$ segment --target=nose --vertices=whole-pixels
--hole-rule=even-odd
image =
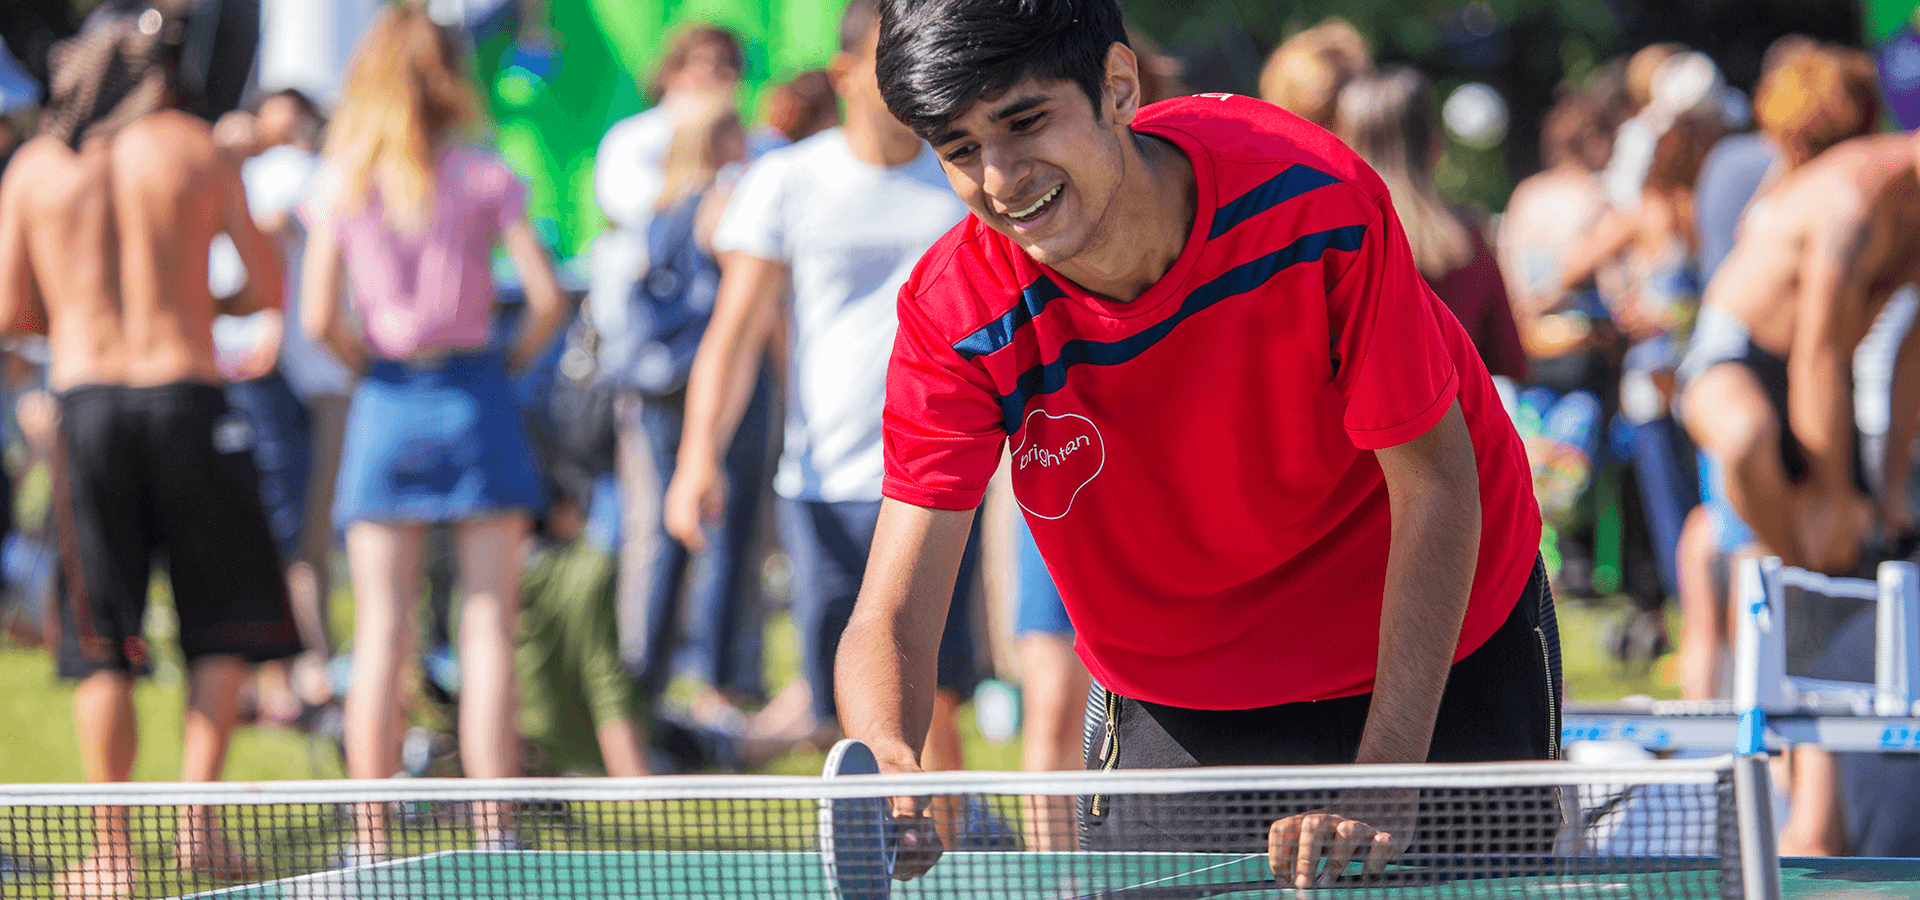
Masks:
[[[1025,161],[1016,154],[1003,149],[982,148],[983,186],[989,195],[1003,201],[1017,200],[1027,174],[1028,167]]]

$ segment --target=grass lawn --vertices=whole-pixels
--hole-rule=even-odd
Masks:
[[[72,687],[54,678],[50,659],[44,650],[0,644],[0,715],[0,782],[73,782],[81,780],[72,716]],[[1581,700],[1610,700],[1637,693],[1663,698],[1678,696],[1671,674],[1672,655],[1662,658],[1647,677],[1629,678],[1603,653],[1597,637],[1604,621],[1625,607],[1617,602],[1562,601],[1558,608],[1569,697]],[[154,677],[138,683],[136,701],[140,716],[140,750],[134,771],[137,780],[162,781],[178,779],[185,687],[178,659],[163,658]],[[228,780],[268,780],[342,777],[338,753],[329,745],[288,730],[242,728],[226,762]],[[980,736],[969,706],[963,707],[961,724],[965,756],[970,769],[1018,769],[1020,756],[1019,741],[996,746]],[[774,619],[767,641],[770,684],[780,684],[797,669],[797,651],[790,623],[783,617]],[[770,762],[762,771],[785,774],[817,774],[824,756],[805,752]]]

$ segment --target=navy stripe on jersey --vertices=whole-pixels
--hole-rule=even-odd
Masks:
[[[1294,164],[1272,178],[1250,190],[1217,210],[1210,229],[1209,240],[1217,238],[1239,224],[1271,208],[1315,189],[1339,183],[1333,176],[1302,164]]]
[[[1363,225],[1351,225],[1305,235],[1288,246],[1235,267],[1190,292],[1176,312],[1152,326],[1130,336],[1112,341],[1075,340],[1064,344],[1055,360],[1027,369],[1016,380],[1013,392],[1000,397],[1004,426],[1009,434],[1017,432],[1029,401],[1036,397],[1055,392],[1064,387],[1069,369],[1079,364],[1114,365],[1130,362],[1169,334],[1179,323],[1221,301],[1257,289],[1280,272],[1296,264],[1318,260],[1329,250],[1354,251],[1361,247],[1367,227]]]
[[[953,346],[957,353],[964,359],[970,360],[976,357],[990,355],[1008,346],[1017,330],[1039,315],[1048,303],[1065,296],[1064,291],[1048,277],[1043,275],[1021,291],[1019,303],[994,321],[988,323]]]
[[[1333,176],[1302,164],[1295,164],[1219,208],[1215,213],[1208,240],[1216,239],[1235,226],[1273,207],[1318,188],[1338,183]],[[1008,311],[952,346],[966,360],[993,354],[1008,346],[1018,330],[1040,314],[1048,303],[1066,295],[1059,286],[1044,275],[1021,291],[1020,302]]]

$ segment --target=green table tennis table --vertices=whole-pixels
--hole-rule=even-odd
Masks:
[[[834,895],[817,852],[697,851],[621,852],[598,851],[485,853],[472,851],[449,851],[365,867],[321,873],[191,895],[229,900],[338,900],[391,897],[395,900],[453,900],[470,897],[575,900],[691,900],[695,898],[830,898]],[[925,877],[893,886],[894,898],[978,897],[996,900],[1068,900],[1128,889],[1157,898],[1203,895],[1196,887],[1212,883],[1268,880],[1270,886],[1222,895],[1249,900],[1296,898],[1298,892],[1272,884],[1264,857],[1221,854],[950,852]],[[1668,871],[1624,872],[1544,878],[1491,878],[1424,886],[1361,886],[1311,891],[1312,898],[1390,897],[1399,900],[1463,896],[1493,900],[1541,900],[1548,897],[1605,895],[1625,900],[1655,892],[1658,880],[1680,878],[1705,889],[1718,874],[1709,868],[1676,873]],[[1782,900],[1877,900],[1881,898],[1920,898],[1920,860],[1838,859],[1787,859],[1782,862]],[[1682,895],[1717,896],[1717,891],[1704,890]]]

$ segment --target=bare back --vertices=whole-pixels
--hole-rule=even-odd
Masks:
[[[1568,259],[1575,255],[1585,236],[1606,209],[1604,190],[1597,176],[1570,166],[1563,166],[1528,177],[1514,189],[1502,224],[1498,251],[1509,295],[1526,310],[1544,314],[1543,302],[1558,295],[1557,280]]]
[[[219,151],[202,120],[171,110],[145,117],[105,139],[90,141],[77,153],[57,141],[39,138],[20,149],[0,186],[0,216],[20,229],[32,291],[43,306],[51,353],[50,384],[57,391],[89,383],[146,386],[185,381],[221,383],[210,331],[215,314],[246,309],[218,308],[207,281],[208,248],[216,233],[230,233],[249,270],[251,306],[279,306],[280,261],[247,216],[236,165]]]
[[[1916,138],[1910,134],[1858,138],[1833,147],[1753,201],[1734,249],[1706,291],[1704,304],[1728,311],[1747,323],[1754,344],[1783,358],[1789,355],[1809,280],[1833,273],[1832,320],[1845,347],[1856,345],[1895,288],[1920,278],[1920,231],[1910,224],[1920,218],[1920,180],[1915,180]]]

